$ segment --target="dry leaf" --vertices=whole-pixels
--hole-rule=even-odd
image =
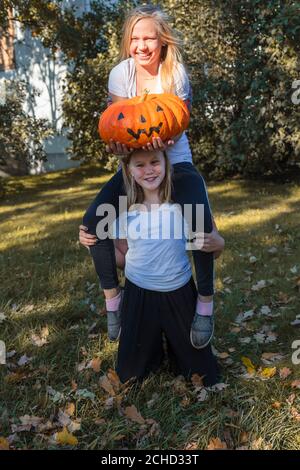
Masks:
[[[14,384],[20,382],[26,378],[27,376],[28,375],[24,372],[19,371],[15,373],[11,373],[5,376],[5,382],[9,384]]]
[[[95,357],[95,359],[94,357],[90,363],[90,366],[93,370],[94,372],[99,373],[101,368],[102,359],[98,358],[100,357]]]
[[[256,283],[258,284],[253,285],[251,288],[252,291],[258,291],[266,287],[267,285],[266,281],[265,280],[261,280]]]
[[[248,443],[249,439],[249,433],[248,433],[245,431],[243,431],[240,436],[240,444],[244,444]]]
[[[190,451],[199,449],[198,448],[198,446],[196,442],[192,442],[187,444],[186,445],[184,449],[185,450]]]
[[[111,383],[106,375],[104,375],[99,379],[99,383],[102,388],[112,397],[114,397],[116,394]]]
[[[271,406],[272,406],[272,408],[276,409],[280,409],[282,404],[281,402],[275,401],[277,402],[273,402]]]
[[[107,373],[107,376],[114,389],[118,392],[121,386],[121,383],[119,378],[117,374],[113,369],[109,369]]]
[[[132,421],[140,424],[144,424],[145,422],[145,420],[140,413],[139,413],[134,405],[128,407],[126,407],[124,411],[126,417]]]
[[[292,405],[296,397],[295,393],[292,393],[286,400],[286,402],[290,405]]]
[[[244,356],[241,359],[243,364],[244,364],[246,368],[248,373],[250,374],[254,374],[255,372],[255,367],[249,358],[248,358]]]
[[[64,427],[68,426],[71,422],[71,418],[70,417],[67,413],[63,412],[64,411],[60,409],[58,413],[58,421],[61,426]]]
[[[300,390],[300,380],[295,380],[291,383],[291,387],[294,388],[299,388]]]
[[[31,338],[32,342],[35,346],[42,347],[43,345],[48,343],[47,339],[49,335],[49,331],[48,327],[44,327],[42,330],[40,335],[34,334],[31,335]]]
[[[94,420],[94,423],[97,425],[101,425],[106,423],[105,419],[103,418],[98,418]]]
[[[24,415],[24,416],[19,417],[20,422],[21,420],[22,425],[27,426],[25,425],[30,425],[34,427],[38,426],[42,421],[42,418],[35,416]]]
[[[300,414],[296,408],[292,407],[290,411],[292,416],[296,421],[300,421]]]
[[[9,443],[7,439],[3,437],[0,437],[0,451],[7,450],[9,450]]]
[[[181,406],[185,408],[185,407],[189,406],[190,402],[190,398],[186,396],[181,400],[181,403],[180,401]]]
[[[258,371],[260,377],[266,379],[268,379],[272,377],[276,374],[276,367],[271,368],[266,367],[261,370]]]
[[[292,373],[291,369],[290,369],[286,367],[285,367],[281,369],[280,368],[279,374],[281,379],[285,379]]]
[[[198,374],[193,374],[191,378],[191,381],[194,386],[198,388],[202,388],[203,386],[203,377],[202,377]]]
[[[205,401],[208,397],[208,393],[206,389],[204,388],[202,388],[202,389],[198,395],[197,396],[197,401],[201,402]]]
[[[68,431],[66,427],[64,427],[63,431],[60,432],[56,434],[55,438],[57,443],[61,445],[67,445],[76,446],[78,443],[78,439],[70,433]]]
[[[219,353],[218,356],[220,359],[225,359],[229,357],[229,354],[226,352],[221,352],[223,353]]]
[[[227,449],[227,445],[226,442],[221,441],[219,438],[211,438],[208,445],[207,450],[222,450]]]
[[[71,382],[71,387],[73,391],[76,391],[78,387],[77,383],[73,380]]]
[[[275,352],[267,352],[262,354],[261,359],[264,364],[272,364],[272,363],[280,361],[284,357],[281,353]]]
[[[68,403],[65,408],[64,412],[70,416],[73,416],[75,412],[75,404],[73,403]]]

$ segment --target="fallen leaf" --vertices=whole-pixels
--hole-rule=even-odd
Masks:
[[[240,437],[240,444],[244,444],[248,443],[249,439],[249,433],[246,432],[246,431],[242,431],[244,432],[241,432]]]
[[[253,374],[255,373],[255,367],[250,359],[244,356],[241,359],[242,362],[246,368],[248,373],[252,375]]]
[[[21,356],[21,357],[17,363],[19,366],[23,366],[27,364],[32,361],[33,358],[27,357],[26,353],[25,355]]]
[[[95,424],[97,425],[101,425],[106,423],[105,419],[103,418],[96,418],[94,421]]]
[[[76,446],[78,443],[78,439],[70,433],[68,431],[66,427],[64,427],[63,431],[60,432],[56,434],[56,442],[61,445],[67,445]]]
[[[107,373],[107,376],[115,391],[118,392],[121,386],[121,383],[119,378],[117,374],[113,369],[109,369]]]
[[[79,398],[88,399],[94,401],[96,397],[94,393],[89,391],[90,390],[84,389],[78,389],[75,394],[76,397]]]
[[[281,402],[275,401],[277,402],[273,402],[271,406],[272,406],[272,408],[276,409],[280,409],[282,404]]]
[[[294,407],[292,407],[290,411],[293,418],[294,419],[297,421],[300,421],[300,414],[296,408]]]
[[[190,401],[191,401],[189,397],[185,396],[181,401],[180,403],[182,407],[186,408],[187,407],[190,405]]]
[[[227,449],[227,445],[226,442],[221,441],[219,438],[211,438],[207,447],[207,450],[222,450]]]
[[[221,391],[225,389],[229,386],[229,384],[223,383],[218,383],[210,387],[207,387],[207,389],[214,392],[217,391],[217,392]]]
[[[9,384],[13,384],[18,383],[25,379],[27,376],[28,375],[24,372],[19,371],[15,373],[9,373],[9,374],[5,376],[5,382]]]
[[[292,393],[286,400],[286,402],[290,405],[292,405],[296,397],[295,393]]]
[[[280,368],[279,375],[281,379],[285,379],[292,373],[291,369],[290,369],[286,367],[285,367],[281,369]]]
[[[9,450],[9,443],[7,439],[3,437],[0,437],[0,451],[7,450]]]
[[[203,387],[199,394],[197,394],[197,401],[202,402],[204,402],[208,397],[208,393],[206,389],[204,388]]]
[[[65,408],[64,412],[70,416],[73,416],[75,412],[75,404],[73,403],[68,403],[66,407]]]
[[[197,442],[193,442],[186,444],[186,445],[184,449],[185,450],[190,451],[199,449],[198,448]]]
[[[99,383],[102,388],[108,393],[109,393],[110,396],[114,397],[116,394],[114,389],[111,383],[106,375],[104,375],[99,379]]]
[[[268,379],[272,377],[276,374],[276,367],[271,368],[266,367],[259,371],[258,372],[258,373],[261,378]]]
[[[254,285],[251,287],[252,292],[253,291],[258,291],[266,287],[267,285],[266,281],[265,280],[261,280],[259,281]]]
[[[90,363],[90,366],[93,370],[94,372],[99,373],[101,368],[102,359],[98,358],[100,357],[95,357],[95,359],[94,357]]]
[[[144,424],[145,422],[145,420],[140,413],[139,413],[134,405],[132,405],[130,406],[125,408],[124,412],[126,417],[132,421],[140,424]]]
[[[73,391],[76,391],[78,387],[78,385],[73,379],[71,382],[71,387]]]
[[[251,341],[251,337],[242,337],[241,339],[240,337],[238,341],[242,344],[249,344]]]
[[[227,359],[229,356],[230,355],[226,352],[221,352],[223,353],[219,353],[218,357],[221,359]]]
[[[266,352],[262,354],[261,359],[264,364],[271,364],[279,361],[283,359],[284,357],[281,353],[275,352]]]
[[[48,327],[44,327],[42,330],[40,335],[34,334],[31,335],[31,339],[33,344],[38,347],[42,347],[43,345],[48,343],[47,339],[49,335],[49,331]]]
[[[293,388],[296,388],[300,389],[300,380],[295,380],[291,383],[291,387]]]
[[[203,386],[203,377],[202,377],[198,374],[193,374],[191,378],[191,381],[194,386],[198,388],[202,388]]]
[[[251,319],[252,317],[253,319],[254,311],[252,310],[248,310],[250,311],[243,312],[238,315],[235,320],[236,321],[234,322],[239,324],[243,322]]]
[[[2,322],[7,318],[3,312],[0,312],[0,324]]]
[[[71,419],[69,415],[62,410],[60,409],[58,413],[58,421],[61,426],[64,427],[68,426],[71,422]]]

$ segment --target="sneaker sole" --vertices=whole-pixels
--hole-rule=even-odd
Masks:
[[[195,346],[192,339],[192,331],[190,331],[190,339],[191,343],[194,348],[199,350],[205,348],[211,341],[214,334],[214,325],[212,331],[212,332],[210,337],[208,341],[203,345],[199,346]]]

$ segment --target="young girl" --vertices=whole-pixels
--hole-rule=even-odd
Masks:
[[[169,24],[167,15],[156,6],[144,5],[131,11],[125,21],[118,65],[113,68],[109,77],[109,98],[112,103],[128,98],[140,96],[146,88],[152,93],[172,92],[191,106],[191,91],[188,77],[183,64],[180,49],[180,42]],[[204,232],[212,234],[211,243],[200,251],[194,250],[193,255],[198,288],[198,294],[191,331],[191,341],[195,348],[203,348],[208,344],[212,336],[214,327],[213,314],[213,279],[214,275],[213,262],[213,250],[223,250],[224,241],[213,228],[212,219],[204,180],[193,165],[191,152],[186,133],[174,137],[174,141],[162,142],[160,138],[153,138],[153,143],[142,148],[146,150],[165,150],[173,168],[173,190],[172,200],[183,208],[184,204],[191,204],[193,209],[190,231],[195,232],[197,204],[202,204],[204,208]],[[119,288],[114,247],[113,241],[109,237],[100,240],[96,235],[96,228],[102,217],[96,215],[97,208],[103,204],[112,204],[115,208],[118,217],[119,196],[124,194],[122,171],[118,171],[103,188],[85,214],[83,220],[84,225],[80,227],[80,242],[89,247],[106,301],[108,316],[108,334],[111,339],[117,339],[119,329],[118,325],[120,316],[121,293]],[[107,149],[117,155],[128,155],[131,150],[117,142],[111,142]]]
[[[121,332],[116,369],[122,383],[133,377],[142,380],[151,372],[155,372],[163,360],[162,333],[164,332],[167,342],[172,371],[189,379],[194,372],[204,377],[204,385],[211,385],[217,382],[218,371],[216,361],[211,351],[210,345],[198,352],[190,343],[190,327],[194,314],[197,296],[197,292],[193,281],[190,263],[185,248],[184,223],[180,206],[171,203],[171,174],[169,160],[162,151],[147,152],[138,150],[122,160],[122,169],[128,200],[128,212],[122,213],[115,224],[117,228],[116,232],[120,238],[127,236],[128,250],[125,257],[125,288],[122,309]],[[121,253],[118,249],[118,257],[122,264]]]

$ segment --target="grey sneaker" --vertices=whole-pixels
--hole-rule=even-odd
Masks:
[[[119,339],[121,331],[121,314],[123,301],[124,291],[125,290],[121,289],[121,299],[118,310],[113,312],[107,311],[107,326],[108,336],[110,341],[116,341]]]
[[[210,342],[212,338],[214,331],[214,315],[208,316],[204,316],[200,315],[196,312],[193,320],[190,332],[190,339],[193,347],[197,349],[201,349],[207,346]]]

